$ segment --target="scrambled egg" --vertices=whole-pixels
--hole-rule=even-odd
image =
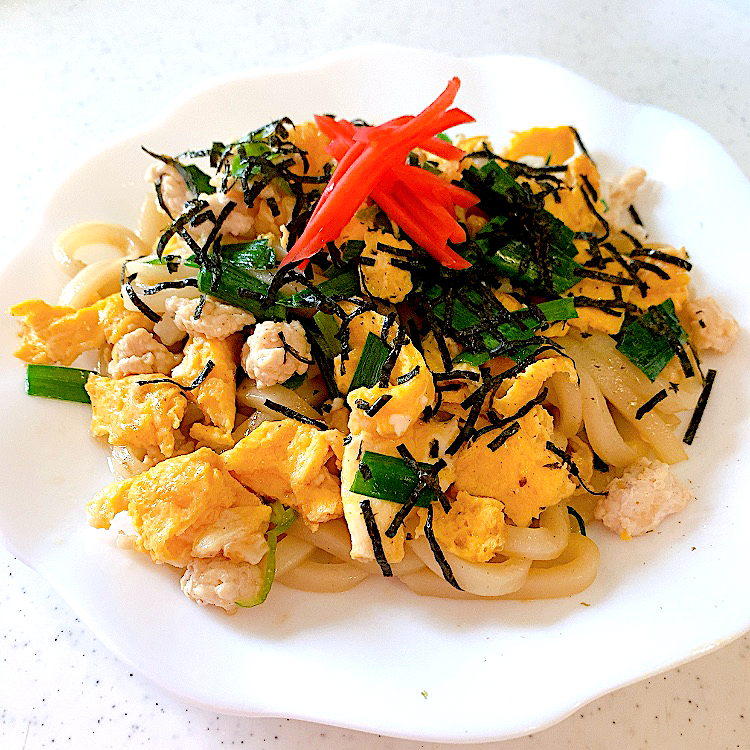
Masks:
[[[331,462],[339,466],[343,453],[343,436],[336,430],[322,431],[313,426],[287,419],[264,422],[222,456],[223,464],[241,483],[259,494],[279,500],[297,510],[310,525],[315,526],[319,523],[342,516],[341,490],[338,478],[327,465]]]
[[[441,548],[471,562],[486,562],[502,551],[506,537],[506,527],[503,501],[493,497],[476,496],[464,491],[459,491],[451,506],[450,512],[446,514],[439,502],[433,505],[433,531]],[[427,510],[419,508],[419,515],[423,527],[427,514]]]
[[[39,299],[30,299],[10,307],[9,314],[25,318],[21,327],[21,344],[15,355],[25,361],[37,364],[54,364],[69,365],[84,352],[101,348],[106,344],[114,345],[126,334],[139,328],[144,328],[149,331],[153,330],[154,323],[141,313],[126,310],[121,296],[118,292],[78,311],[71,307],[53,306]]]
[[[128,512],[137,535],[136,545],[151,556],[154,561],[185,568],[194,556],[202,556],[200,545],[217,530],[217,525],[226,509],[237,508],[246,524],[241,531],[247,545],[257,535],[264,536],[272,511],[231,475],[220,457],[208,448],[202,448],[188,455],[175,457],[162,462],[139,476],[109,485],[88,502],[86,509],[90,524],[98,528],[108,528],[116,515],[124,510]],[[227,543],[237,543],[236,538]]]
[[[458,452],[455,463],[455,489],[479,496],[489,496],[504,500],[506,514],[516,526],[526,527],[545,508],[569,497],[575,491],[575,484],[571,481],[567,468],[562,465],[556,455],[547,449],[546,444],[552,439],[553,418],[542,406],[535,406],[524,416],[519,419],[520,429],[494,451],[487,446],[499,434],[494,431],[485,434]]]
[[[201,375],[209,360],[214,364],[208,376],[198,387],[186,391],[187,398],[194,403],[202,410],[206,424],[196,423],[190,427],[190,435],[198,442],[219,450],[231,447],[234,443],[231,434],[234,427],[236,411],[236,381],[235,377],[241,342],[240,336],[236,334],[223,339],[208,338],[200,334],[189,337],[183,352],[183,361],[172,371],[172,378],[181,385],[189,386]]]
[[[146,384],[156,375],[133,375],[117,379],[91,375],[85,387],[92,404],[91,432],[95,436],[106,436],[110,445],[124,445],[139,456],[145,456],[151,463],[172,457],[185,441],[179,429],[188,402],[178,387],[169,383]]]

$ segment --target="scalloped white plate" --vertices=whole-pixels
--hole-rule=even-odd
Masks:
[[[17,324],[5,314],[0,321],[0,378],[4,436],[0,472],[5,479],[0,502],[0,533],[9,550],[48,579],[109,648],[159,685],[191,701],[221,712],[297,718],[405,738],[451,742],[503,740],[551,725],[598,696],[714,649],[750,629],[747,572],[750,568],[748,477],[750,463],[747,377],[748,339],[744,332],[732,354],[715,362],[720,373],[688,465],[681,468],[697,498],[687,510],[644,538],[627,542],[592,528],[602,553],[600,576],[590,590],[569,599],[537,602],[456,602],[416,597],[397,583],[374,579],[340,595],[306,594],[275,586],[266,605],[231,616],[193,604],[179,591],[177,572],[116,548],[112,535],[86,526],[83,503],[110,479],[103,448],[89,437],[87,407],[24,396],[22,364],[13,358]],[[96,218],[134,225],[145,188],[142,176],[149,161],[140,146],[171,154],[230,138],[284,114],[300,121],[322,111],[379,121],[423,108],[455,74],[464,81],[456,103],[478,119],[467,133],[488,133],[501,146],[512,128],[574,123],[605,174],[615,175],[629,164],[646,166],[656,189],[637,208],[655,238],[686,246],[695,264],[697,288],[715,296],[748,330],[748,307],[742,304],[748,277],[747,226],[750,204],[750,184],[720,146],[697,126],[664,111],[626,103],[581,78],[550,63],[520,57],[453,58],[425,52],[383,47],[346,51],[294,70],[257,72],[225,80],[181,98],[160,119],[84,161],[54,192],[34,234],[0,272],[1,306],[35,295],[53,302],[63,281],[48,253],[55,235],[72,223]]]

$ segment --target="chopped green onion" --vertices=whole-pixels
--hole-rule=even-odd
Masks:
[[[341,353],[341,345],[336,336],[340,329],[339,323],[333,315],[319,311],[312,317],[321,335],[318,342],[324,355],[329,359],[332,359]]]
[[[279,501],[275,501],[271,507],[270,523],[275,527],[268,531],[266,536],[269,549],[267,553],[263,578],[260,589],[257,595],[251,599],[235,601],[239,607],[251,607],[259,605],[265,601],[270,591],[276,573],[276,549],[279,536],[287,531],[297,517],[294,510],[286,507]]]
[[[216,275],[206,268],[202,268],[198,275],[198,289],[205,294],[209,294],[227,303],[244,309],[254,314],[258,319],[286,319],[286,313],[284,308],[277,304],[266,305],[263,300],[267,295],[270,287],[247,270],[237,265],[230,260],[222,258],[220,262],[220,274]]]
[[[361,292],[358,273],[356,269],[350,269],[317,285],[318,292],[327,297],[337,296],[348,297],[360,294]],[[293,308],[316,306],[317,298],[315,294],[309,290],[303,289],[285,300],[280,300],[280,304]]]
[[[350,385],[349,391],[362,387],[374,387],[380,379],[383,367],[388,357],[390,349],[377,335],[369,332],[367,337]]]
[[[411,493],[418,481],[418,476],[401,458],[365,451],[360,461],[360,466],[366,466],[365,477],[362,470],[358,469],[350,488],[352,492],[374,498],[404,504],[409,498]],[[425,487],[419,495],[415,504],[421,507],[428,507],[434,499],[434,492],[429,487]],[[432,468],[431,464],[419,463],[418,465],[427,472]]]
[[[298,388],[306,381],[307,377],[307,373],[300,374],[296,373],[281,384],[283,387],[294,390]]]
[[[258,238],[250,242],[225,244],[221,246],[221,254],[223,258],[240,268],[248,270],[267,270],[276,267],[276,258],[274,250],[266,238]]]
[[[26,393],[30,395],[82,403],[90,403],[90,398],[84,387],[90,375],[95,373],[89,370],[51,365],[28,364],[26,375]]]
[[[687,335],[679,323],[672,300],[669,299],[659,305],[648,309],[643,315],[628,320],[623,324],[616,347],[653,382],[675,355],[679,354],[675,349],[675,342],[685,342]]]

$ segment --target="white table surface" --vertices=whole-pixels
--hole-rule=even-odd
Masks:
[[[342,47],[378,42],[432,49],[458,55],[509,53],[536,56],[564,65],[628,100],[656,105],[688,117],[715,136],[750,176],[750,0],[467,0],[463,2],[416,0],[278,0],[274,2],[187,0],[0,0],[0,135],[6,168],[0,180],[3,237],[0,253],[12,252],[29,229],[39,200],[65,171],[100,144],[153,117],[175,94],[220,74],[271,65],[290,66]],[[0,548],[0,749],[5,750],[48,748],[141,748],[212,750],[223,747],[400,750],[447,747],[391,739],[294,721],[235,717],[206,712],[161,691],[110,654],[45,580]],[[662,750],[750,748],[750,635],[688,664],[595,701],[556,726],[527,737],[484,746],[498,750],[532,750],[654,748]]]

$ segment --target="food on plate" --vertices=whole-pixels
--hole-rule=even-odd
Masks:
[[[598,551],[585,526],[597,520],[624,538],[648,532],[690,500],[690,492],[670,471],[695,435],[717,371],[700,367],[703,351],[726,352],[738,327],[713,299],[693,297],[687,251],[651,239],[634,205],[646,171],[634,167],[617,180],[607,182],[573,126],[535,127],[515,134],[500,151],[485,136],[447,136],[445,131],[474,121],[453,103],[460,83],[454,78],[436,100],[417,115],[397,117],[377,126],[324,114],[299,125],[285,117],[229,142],[172,156],[150,151],[149,189],[137,231],[99,222],[75,225],[58,238],[53,255],[71,277],[55,306],[34,298],[10,308],[21,321],[19,357],[27,362],[28,393],[91,403],[91,432],[109,443],[118,479],[90,499],[85,508],[92,527],[119,528],[118,543],[182,571],[181,589],[194,601],[233,611],[264,602],[274,581],[312,591],[342,591],[373,575],[396,577],[418,594],[457,597],[539,598],[568,596],[586,588],[596,577]],[[73,367],[93,352],[99,357],[95,368]],[[677,414],[692,414],[684,432]]]

